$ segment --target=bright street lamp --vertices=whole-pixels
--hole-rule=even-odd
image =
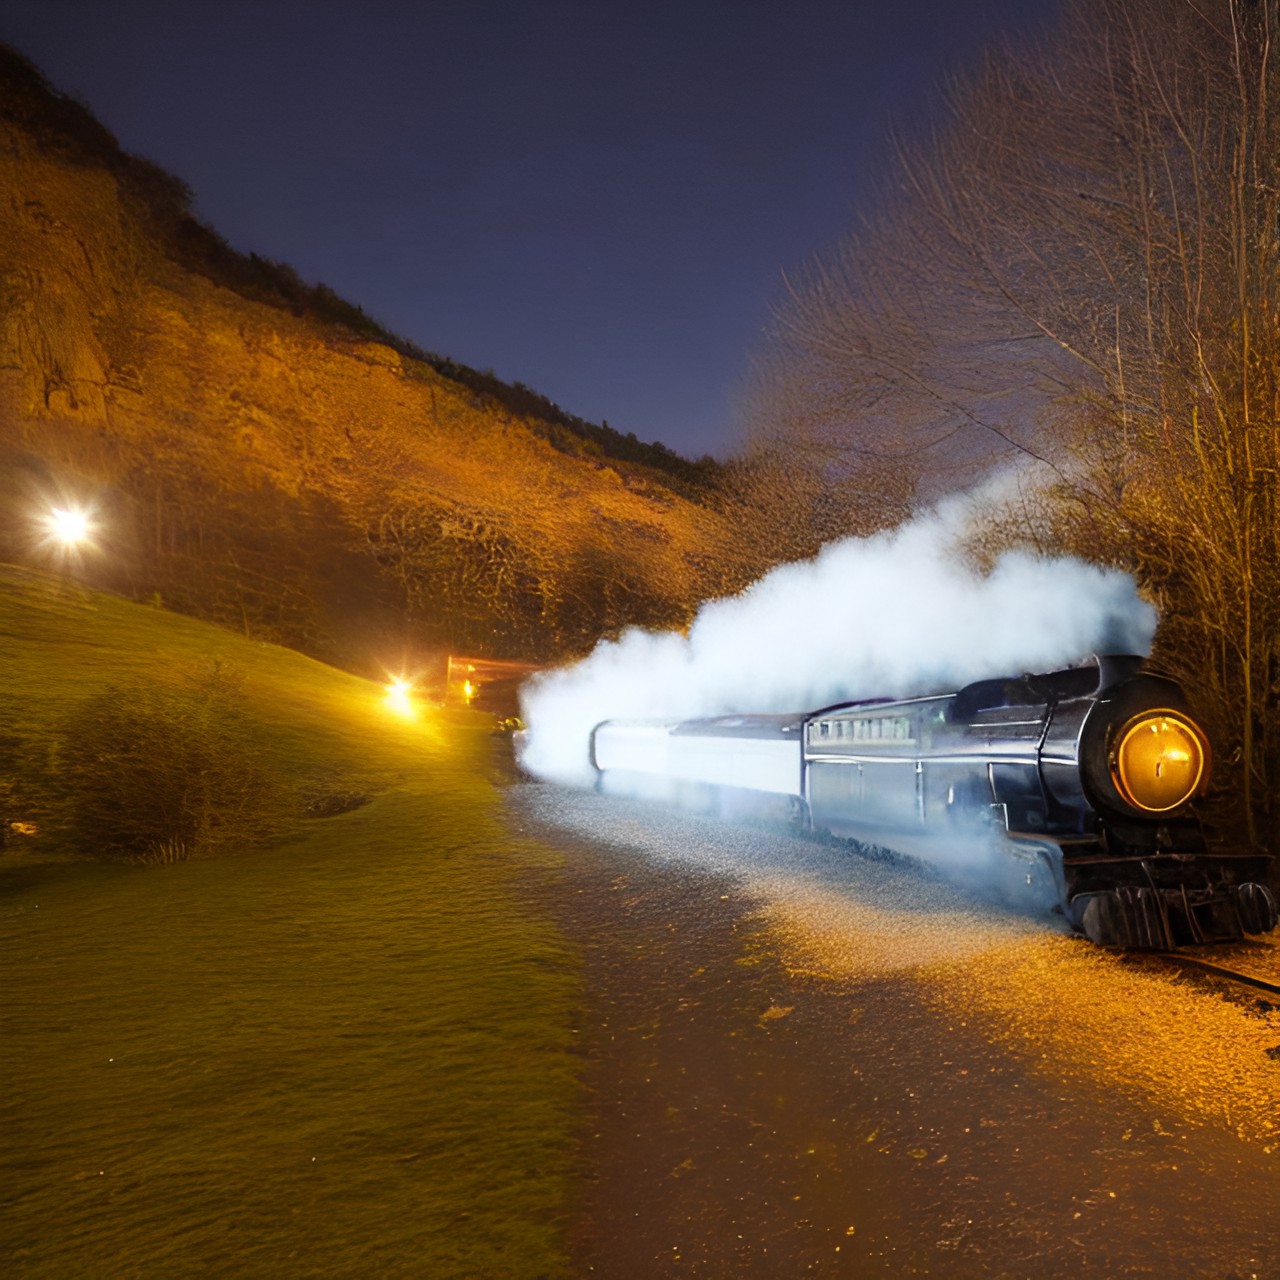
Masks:
[[[81,509],[72,507],[53,507],[44,520],[51,539],[68,550],[82,545],[90,540],[92,526],[88,514]]]
[[[385,687],[385,699],[389,708],[401,715],[407,717],[412,717],[416,711],[412,700],[413,682],[402,678],[392,678]]]

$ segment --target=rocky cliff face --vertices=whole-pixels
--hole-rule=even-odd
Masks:
[[[244,283],[262,263],[237,257],[184,212],[179,183],[120,151],[86,111],[51,92],[30,68],[11,56],[0,69],[0,557],[32,561],[30,520],[40,503],[67,494],[99,505],[103,549],[83,567],[94,580],[357,666],[374,664],[396,643],[544,657],[581,648],[601,633],[628,622],[676,624],[707,594],[740,584],[747,574],[730,503],[654,467],[606,456],[598,440],[578,439],[402,353],[323,313],[314,291],[265,299]]]

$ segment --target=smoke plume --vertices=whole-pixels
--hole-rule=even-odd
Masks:
[[[810,561],[778,567],[737,596],[710,601],[701,608],[687,634],[629,631],[574,665],[537,675],[520,692],[528,734],[521,763],[536,776],[574,784],[592,781],[588,739],[595,724],[610,718],[689,718],[734,712],[806,711],[844,700],[885,695],[900,697],[953,690],[976,679],[1057,669],[1099,652],[1148,653],[1157,617],[1128,575],[1067,557],[1045,558],[1021,552],[1005,553],[986,575],[972,568],[958,551],[975,512],[971,501],[956,499],[881,536],[831,543]]]

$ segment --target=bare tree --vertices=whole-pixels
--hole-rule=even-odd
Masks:
[[[1132,567],[1163,608],[1158,659],[1193,688],[1215,719],[1249,837],[1280,842],[1280,527],[1275,499],[1280,442],[1280,96],[1274,40],[1280,25],[1280,0],[1077,0],[1054,37],[1036,51],[1003,51],[952,90],[950,127],[923,146],[903,151],[886,213],[801,282],[780,317],[771,360],[808,390],[809,422],[785,428],[795,436],[818,426],[853,458],[914,455],[944,484],[971,467],[1014,456],[1037,458],[1048,478],[1047,505],[1031,522],[1092,557]]]

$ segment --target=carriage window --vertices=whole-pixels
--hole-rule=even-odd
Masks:
[[[840,722],[834,731],[839,737],[861,742],[872,741],[909,741],[913,738],[911,718],[906,716],[885,716]]]

